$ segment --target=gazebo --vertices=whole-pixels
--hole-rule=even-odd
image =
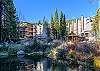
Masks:
[[[72,32],[67,36],[69,41],[76,42],[77,41],[78,43],[79,39],[79,36]]]

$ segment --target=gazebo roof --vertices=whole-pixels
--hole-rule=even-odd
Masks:
[[[73,37],[71,36],[77,37],[79,36],[72,32],[70,33],[69,33],[68,37]]]
[[[76,35],[76,34],[72,32],[70,33],[68,34],[70,35]]]

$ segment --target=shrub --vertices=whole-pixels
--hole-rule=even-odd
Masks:
[[[8,49],[9,47],[5,45],[0,45],[0,52],[4,51],[8,51]]]
[[[11,54],[16,55],[17,51],[21,49],[25,50],[25,46],[20,44],[14,44],[16,45],[13,44],[9,45],[8,52],[9,55],[13,55]]]

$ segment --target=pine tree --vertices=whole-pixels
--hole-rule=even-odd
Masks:
[[[56,9],[54,17],[54,38],[57,39],[59,34],[59,22],[58,17],[58,13],[57,9]]]
[[[40,19],[37,24],[40,25],[38,24],[42,24],[41,23]]]
[[[66,30],[66,20],[65,15],[64,13],[63,20],[63,36],[65,40],[66,36],[68,33]]]
[[[46,32],[47,36],[47,42],[49,42],[51,38],[50,37],[50,29],[48,23],[47,25],[47,29],[46,27],[47,33]]]
[[[49,24],[44,16],[43,21],[43,27],[45,34],[46,32],[47,38],[47,42],[49,42],[50,38],[50,31]]]
[[[98,26],[98,37],[100,41],[100,8],[98,8],[97,11],[96,15]]]
[[[54,21],[52,16],[51,14],[50,23],[50,33],[52,38],[54,38],[54,33],[55,35],[54,30]]]
[[[18,39],[18,32],[17,27],[17,23],[16,10],[13,3],[13,0],[4,0],[2,1],[3,5],[3,11],[2,15],[3,17],[1,27],[2,27],[1,30],[2,28],[1,35],[1,40],[4,41],[10,40],[14,40]]]
[[[43,30],[46,31],[47,25],[48,24],[46,20],[46,17],[44,15],[43,22]]]
[[[92,22],[93,20],[92,27],[92,32],[94,32],[94,35],[97,36],[98,28],[98,24],[96,22],[96,17],[93,17],[93,18]]]
[[[95,34],[96,37],[99,36],[100,28],[99,30],[100,25],[99,20],[100,22],[100,7],[98,10],[97,8],[96,14],[97,15],[93,17],[92,30]]]
[[[64,40],[66,35],[66,25],[65,14],[64,16],[61,10],[60,17],[60,34],[62,39]]]
[[[63,14],[61,10],[60,15],[60,30],[61,40],[63,37]]]

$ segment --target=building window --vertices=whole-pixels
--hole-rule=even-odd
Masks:
[[[85,36],[88,37],[89,35],[89,33],[85,33]]]
[[[84,35],[84,33],[81,33],[82,38]]]

